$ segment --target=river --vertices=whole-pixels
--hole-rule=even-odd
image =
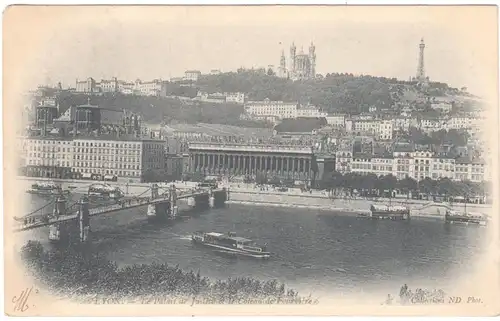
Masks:
[[[277,279],[303,292],[324,293],[335,291],[345,293],[369,292],[382,287],[394,289],[396,294],[403,283],[416,282],[415,287],[453,284],[457,271],[461,274],[473,273],[474,260],[486,250],[484,243],[490,238],[485,227],[447,225],[440,221],[421,219],[413,219],[409,221],[375,221],[357,218],[351,214],[302,209],[254,206],[231,204],[224,208],[210,210],[170,224],[154,225],[146,221],[146,206],[91,218],[92,242],[119,266],[155,262],[161,262],[177,265],[184,269],[200,270],[200,274],[214,278],[249,276],[264,280]],[[193,246],[190,241],[190,234],[198,230],[226,232],[231,231],[240,236],[247,237],[268,245],[268,250],[274,254],[268,261],[245,259],[232,259],[216,255],[207,249]],[[25,233],[29,238],[47,242],[47,227]],[[40,208],[48,200],[31,195],[30,208]]]

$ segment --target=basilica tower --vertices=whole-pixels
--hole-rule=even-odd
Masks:
[[[290,60],[289,65],[290,63],[289,70],[289,74],[294,74],[295,72],[296,51],[296,47],[294,43],[293,42],[290,48]]]
[[[311,78],[315,78],[316,76],[316,60],[315,47],[312,41],[311,44],[309,48],[309,52],[310,68],[310,76]]]

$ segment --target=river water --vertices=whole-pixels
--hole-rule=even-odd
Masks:
[[[224,279],[228,277],[249,276],[264,280],[277,279],[303,292],[325,293],[333,291],[349,293],[369,292],[380,287],[393,289],[396,294],[402,284],[418,280],[416,287],[453,283],[458,271],[462,275],[473,272],[474,262],[486,249],[483,244],[490,238],[485,227],[448,225],[441,221],[418,219],[407,221],[375,221],[358,218],[350,214],[301,209],[253,206],[232,204],[220,209],[214,209],[182,219],[173,223],[160,225],[148,223],[146,219],[146,206],[91,218],[92,242],[111,259],[121,266],[154,262],[162,262],[197,271],[206,276]],[[193,246],[190,241],[190,234],[198,230],[225,232],[232,231],[238,235],[268,244],[268,250],[274,255],[267,261],[228,258],[217,255],[207,249]],[[25,232],[29,238],[47,242],[48,228]],[[32,208],[42,207],[48,200],[30,195]]]

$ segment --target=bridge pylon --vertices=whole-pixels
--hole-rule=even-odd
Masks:
[[[56,198],[56,200],[54,204],[53,215],[55,218],[66,215],[66,198],[61,195]],[[49,235],[48,237],[50,242],[59,242],[64,235],[62,229],[61,225],[56,223],[57,224],[50,225],[49,230]]]
[[[79,226],[80,238],[80,242],[85,243],[89,240],[90,232],[90,226],[89,205],[89,201],[88,197],[84,196],[80,199],[80,200],[78,204],[78,216]]]
[[[170,192],[169,196],[170,198],[170,213],[171,217],[175,218],[178,214],[177,198],[177,194],[175,185],[172,184],[170,188]]]
[[[158,184],[154,183],[151,186],[151,199],[153,200],[159,197]]]

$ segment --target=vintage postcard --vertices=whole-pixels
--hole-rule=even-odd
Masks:
[[[424,315],[487,316],[499,314],[498,117],[498,12],[494,6],[37,6],[9,6],[3,13],[3,97],[5,312],[12,316],[315,315]]]

